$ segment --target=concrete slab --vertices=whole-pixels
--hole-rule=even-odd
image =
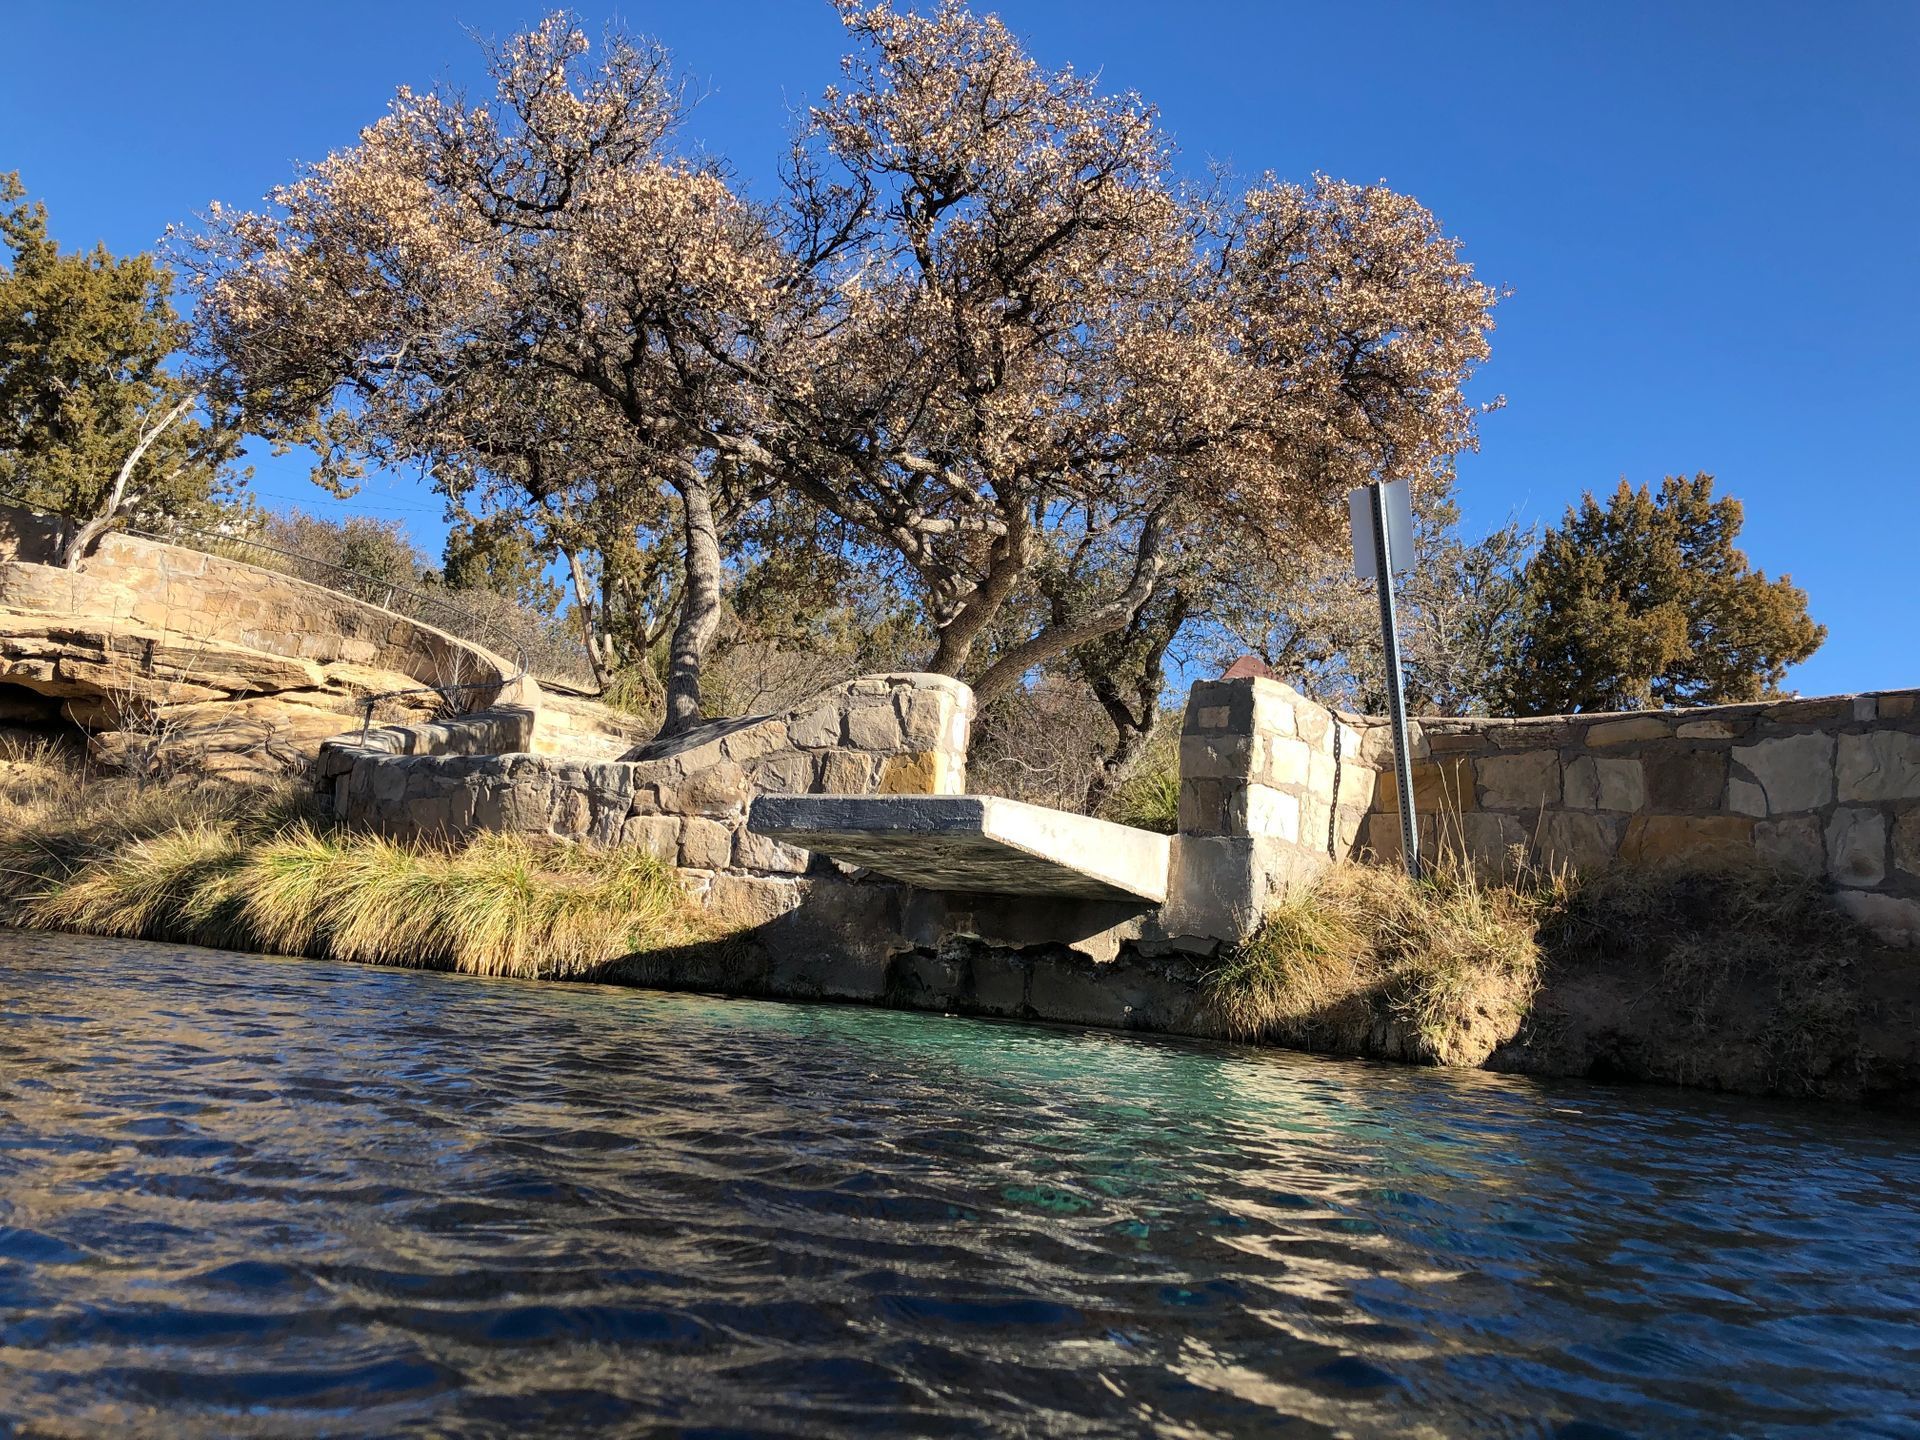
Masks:
[[[751,802],[748,830],[929,889],[1019,895],[1051,895],[1161,903],[1166,895],[1169,843],[1166,836],[1071,813],[990,796],[761,796]]]

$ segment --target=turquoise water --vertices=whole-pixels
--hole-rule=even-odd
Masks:
[[[471,979],[129,943],[0,935],[0,1435],[1123,1434],[1920,1435],[1920,1123],[1844,1110],[1437,1072],[937,1016]]]

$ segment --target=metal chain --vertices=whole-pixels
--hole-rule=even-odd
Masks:
[[[1336,713],[1329,716],[1333,731],[1333,782],[1330,803],[1329,824],[1327,846],[1330,861],[1338,862],[1337,844],[1339,803],[1342,779],[1342,752],[1343,726]]]

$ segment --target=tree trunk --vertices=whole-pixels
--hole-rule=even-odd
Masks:
[[[111,525],[123,504],[130,477],[147,451],[171,425],[189,410],[199,396],[195,391],[178,401],[151,428],[142,432],[120,467],[109,493],[98,512],[75,530],[67,540],[60,558],[64,568],[72,568],[89,553],[93,545]]]
[[[710,487],[705,480],[687,476],[675,482],[682,501],[685,530],[685,582],[678,620],[671,639],[665,691],[666,713],[660,738],[680,733],[702,722],[701,669],[706,652],[719,627],[722,612],[721,601],[722,558]]]
[[[998,658],[972,685],[978,704],[984,706],[1019,683],[1028,672],[1080,646],[1116,632],[1131,624],[1153,595],[1164,567],[1163,556],[1165,506],[1149,515],[1139,538],[1133,570],[1125,589],[1070,622],[1054,622]]]
[[[939,643],[928,667],[931,672],[958,678],[968,662],[974,642],[997,615],[1028,566],[1028,516],[1023,505],[1009,519],[1006,532],[995,540],[986,577],[966,598],[948,623],[941,628]]]
[[[1159,719],[1159,698],[1164,682],[1165,654],[1191,612],[1191,603],[1184,592],[1176,589],[1165,612],[1152,614],[1145,608],[1137,613],[1131,627],[1141,644],[1123,647],[1132,665],[1105,667],[1087,662],[1080,667],[1093,693],[1116,730],[1117,739],[1089,787],[1084,804],[1085,813],[1094,814],[1121,783],[1152,738]]]
[[[596,625],[596,607],[581,558],[576,550],[569,548],[564,551],[575,594],[576,608],[580,616],[582,640],[596,688],[604,694],[609,682],[609,675],[603,659],[599,641],[600,627]]]

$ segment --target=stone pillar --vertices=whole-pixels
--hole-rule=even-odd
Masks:
[[[1329,862],[1329,839],[1336,813],[1341,823],[1332,837],[1334,851],[1344,856],[1371,795],[1373,772],[1359,762],[1357,737],[1335,715],[1285,685],[1265,678],[1197,682],[1191,691],[1181,735],[1179,830],[1173,841],[1168,896],[1161,927],[1171,936],[1233,942],[1252,934],[1270,906],[1293,887],[1312,880]],[[1343,761],[1336,767],[1335,742],[1342,746]]]

